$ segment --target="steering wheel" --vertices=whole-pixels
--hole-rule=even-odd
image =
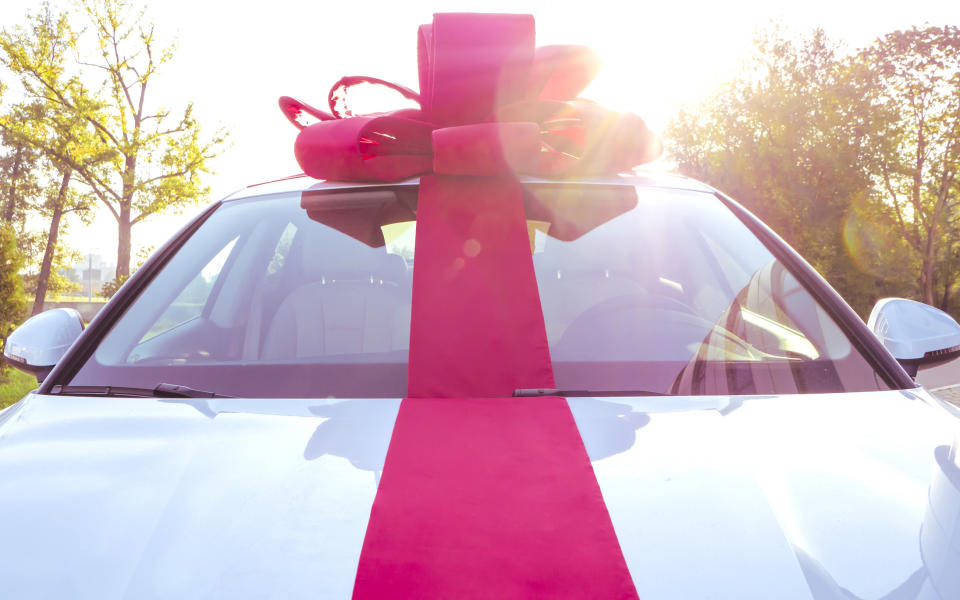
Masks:
[[[590,350],[593,359],[628,360],[636,355],[639,349],[643,355],[659,355],[658,359],[675,360],[688,360],[691,355],[689,347],[693,343],[702,343],[715,324],[700,317],[691,307],[680,301],[665,295],[648,293],[638,293],[613,297],[600,302],[584,311],[566,329],[553,349],[557,357],[567,353],[582,354],[585,347]]]

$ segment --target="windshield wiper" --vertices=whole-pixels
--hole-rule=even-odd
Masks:
[[[206,391],[194,389],[186,386],[166,383],[161,383],[153,388],[146,388],[115,386],[69,386],[57,385],[52,388],[50,393],[54,395],[128,397],[155,397],[178,398],[228,398],[232,397]]]
[[[545,388],[519,388],[514,391],[513,397],[528,397],[551,396],[576,397],[612,397],[621,396],[625,397],[634,396],[668,396],[669,394],[658,392],[643,390],[565,390]]]

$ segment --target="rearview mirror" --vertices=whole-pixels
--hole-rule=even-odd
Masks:
[[[886,298],[878,301],[871,312],[868,321],[868,326],[891,353],[912,377],[916,376],[919,367],[944,362],[960,355],[960,325],[947,313],[926,304],[902,298]]]
[[[84,322],[78,311],[68,308],[58,308],[43,312],[28,319],[7,338],[3,351],[4,358],[11,366],[35,376],[41,383],[84,329]]]

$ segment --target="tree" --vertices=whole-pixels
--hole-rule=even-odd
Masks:
[[[199,176],[208,169],[208,161],[220,153],[224,147],[225,135],[221,130],[205,138],[189,102],[175,118],[171,110],[150,108],[147,98],[159,70],[174,57],[174,47],[160,45],[155,36],[154,27],[129,0],[81,0],[80,7],[90,26],[91,46],[98,50],[78,67],[99,71],[104,76],[98,87],[90,89],[76,76],[67,78],[48,69],[43,57],[29,51],[35,32],[22,28],[6,31],[0,39],[0,47],[5,53],[7,67],[22,77],[24,87],[32,96],[85,123],[101,147],[91,154],[109,157],[109,169],[84,163],[71,154],[46,148],[62,165],[71,169],[74,176],[85,182],[118,222],[117,276],[129,275],[132,226],[167,208],[187,205],[199,201],[208,193]],[[81,35],[73,41],[80,54],[85,40]]]
[[[791,41],[783,30],[776,26],[760,34],[753,57],[746,63],[740,74],[700,106],[681,111],[667,129],[668,150],[682,173],[705,181],[732,195],[765,220],[816,267],[862,315],[868,311],[877,297],[899,288],[900,283],[877,276],[883,270],[865,271],[847,250],[847,239],[862,240],[866,230],[873,236],[881,227],[869,219],[870,211],[860,210],[860,224],[852,229],[848,226],[854,204],[865,210],[865,201],[871,197],[872,182],[860,159],[866,138],[853,115],[859,104],[857,86],[851,84],[847,65],[837,46],[819,29],[800,41]]]
[[[16,140],[0,127],[0,146],[5,152],[0,158],[0,209],[2,216],[0,223],[22,225],[30,208],[30,199],[36,196],[40,186],[36,177],[40,156],[36,149],[28,144]],[[0,117],[0,123],[5,121],[6,117]]]
[[[126,282],[132,274],[139,270],[154,251],[154,247],[142,247],[138,249],[137,256],[137,261],[130,275],[118,276],[111,280],[103,283],[100,289],[100,295],[105,298],[112,298]]]
[[[77,193],[70,185],[73,174],[72,164],[79,164],[92,171],[99,169],[111,156],[111,151],[100,144],[84,118],[63,108],[62,104],[37,95],[29,78],[25,78],[24,87],[35,97],[30,101],[15,105],[0,122],[0,128],[18,148],[32,148],[46,159],[48,172],[52,173],[54,181],[43,194],[36,211],[49,219],[46,239],[39,271],[33,279],[34,296],[33,315],[42,311],[58,248],[62,219],[71,212],[86,213],[94,201],[89,195]],[[66,13],[56,13],[46,4],[40,12],[28,15],[28,27],[0,33],[0,45],[5,55],[2,61],[14,70],[28,61],[50,86],[75,96],[84,94],[78,77],[66,75],[70,52],[77,38],[70,25]]]
[[[65,265],[63,246],[58,241],[62,226],[62,220],[68,213],[78,213],[83,217],[87,216],[92,202],[90,197],[69,188],[72,171],[69,167],[60,167],[61,181],[49,191],[42,211],[49,216],[49,225],[39,270],[33,288],[34,302],[31,314],[37,314],[43,310],[45,298],[52,288],[63,287],[63,281],[58,281],[56,286],[50,286],[51,278],[55,277],[55,268]]]
[[[960,188],[957,175],[960,164],[960,27],[919,27],[888,34],[860,52],[853,60],[858,88],[862,95],[864,110],[860,122],[869,135],[864,154],[883,200],[894,212],[900,233],[920,263],[919,284],[921,298],[929,304],[946,308],[958,271]],[[938,294],[936,289],[938,280],[943,290]]]
[[[71,266],[79,264],[83,259],[83,255],[75,249],[63,243],[57,243],[53,254],[48,278],[46,280],[46,292],[42,297],[38,293],[40,268],[48,243],[49,231],[28,232],[26,243],[21,240],[21,246],[28,246],[28,251],[23,254],[28,267],[22,272],[25,290],[29,298],[33,296],[35,304],[38,297],[42,298],[72,293],[80,291],[82,286],[78,283],[71,281],[67,272]],[[62,226],[60,230],[62,236],[66,227]]]
[[[17,249],[16,233],[9,224],[0,224],[0,345],[4,344],[7,337],[14,328],[21,322],[25,306],[23,291],[23,284],[20,274],[23,264],[23,260]]]

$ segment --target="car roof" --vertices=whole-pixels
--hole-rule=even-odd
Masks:
[[[395,182],[381,183],[324,181],[311,178],[304,174],[300,174],[281,179],[250,185],[227,196],[223,201],[228,201],[312,190],[337,189],[349,189],[375,187],[414,185],[419,184],[419,177]],[[569,183],[603,185],[630,185],[657,188],[665,188],[714,193],[715,189],[693,179],[676,175],[657,173],[637,172],[639,173],[577,179],[546,179],[529,176],[519,176],[520,181],[526,183]]]

